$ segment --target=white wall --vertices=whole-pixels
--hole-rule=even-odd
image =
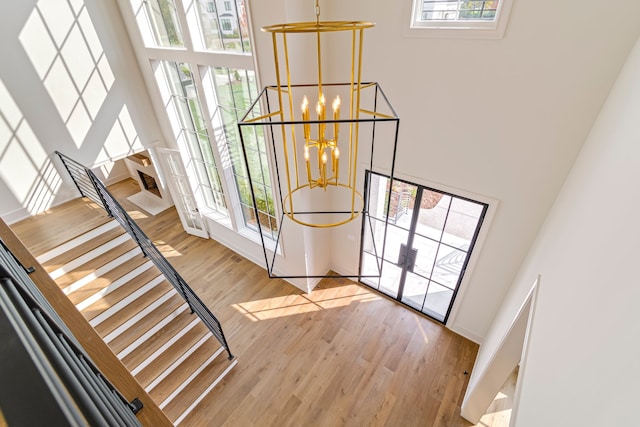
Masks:
[[[515,1],[504,39],[495,40],[435,39],[405,37],[407,0],[400,2],[353,0],[347,2],[328,0],[321,2],[324,19],[365,19],[378,23],[365,37],[365,79],[379,81],[401,117],[398,168],[404,178],[423,184],[438,184],[501,201],[472,275],[467,276],[450,327],[470,338],[481,341],[560,187],[640,29],[635,18],[640,12],[640,2],[625,0],[613,8],[606,2],[569,0],[561,2],[545,0],[535,2]],[[1,90],[11,97],[1,96],[0,145],[0,214],[7,219],[41,210],[71,194],[49,162],[49,154],[57,148],[90,165],[162,139],[158,124],[115,3],[93,0],[72,3],[84,9],[97,35],[91,45],[93,54],[105,53],[99,68],[107,75],[107,86],[91,85],[83,96],[90,119],[75,111],[74,99],[65,88],[85,81],[88,72],[85,51],[76,47],[64,67],[55,66],[55,74],[47,74],[56,54],[49,36],[37,19],[36,6],[41,8],[55,39],[64,36],[73,23],[64,12],[70,3],[60,0],[25,1],[0,3]],[[306,13],[291,0],[250,1],[262,85],[274,83],[270,36],[259,31],[260,26],[288,21],[287,6],[295,19],[313,19],[313,2]],[[259,256],[260,248],[234,235],[228,240]]]
[[[500,202],[475,268],[464,283],[456,316],[448,323],[454,330],[476,340],[481,341],[570,168],[632,45],[640,32],[636,17],[640,11],[640,1],[626,0],[612,8],[608,1],[514,1],[509,23],[504,38],[496,40],[443,39],[405,37],[402,29],[408,26],[407,1],[330,0],[322,3],[331,5],[325,19],[365,20],[377,23],[365,36],[365,78],[380,82],[401,118],[397,169],[403,177],[425,184],[440,184],[496,199]]]
[[[515,422],[520,427],[548,425],[569,426],[620,426],[637,425],[638,386],[640,374],[636,368],[640,355],[638,336],[640,320],[640,288],[637,277],[638,249],[640,226],[637,213],[640,208],[640,193],[636,190],[640,177],[640,129],[638,125],[640,110],[640,43],[636,43],[577,160],[575,165],[513,287],[518,290],[526,286],[527,278],[539,272],[542,278],[525,363],[520,371],[521,391]],[[504,313],[510,309],[514,300],[505,301]]]
[[[155,117],[117,7],[115,3],[95,0],[68,2],[64,0],[0,2],[0,59],[0,194],[0,214],[5,221],[12,222],[76,196],[76,192],[65,173],[52,164],[53,152],[58,150],[89,166],[101,165],[100,171],[106,178],[118,173],[118,167],[110,162],[148,147],[161,138]]]

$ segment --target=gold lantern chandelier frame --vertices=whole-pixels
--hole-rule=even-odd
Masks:
[[[377,82],[362,82],[363,30],[373,27],[373,23],[362,21],[320,21],[320,8],[317,0],[315,4],[316,21],[280,24],[263,27],[262,31],[272,34],[276,84],[265,87],[238,123],[239,132],[255,216],[270,277],[291,278],[323,278],[327,275],[274,275],[275,261],[285,218],[299,225],[322,229],[343,225],[362,217],[362,243],[366,228],[364,219],[368,211],[365,200],[367,180],[358,175],[358,167],[374,172],[376,126],[390,123],[393,142],[390,150],[385,157],[391,161],[381,171],[393,178],[397,146],[399,118]],[[265,136],[271,140],[281,214],[274,250],[265,241],[247,152],[245,130],[263,126]],[[324,83],[322,69],[322,36],[326,33],[350,33],[350,81],[338,83]],[[313,84],[296,84],[292,83],[288,35],[315,34],[317,65],[317,82]],[[303,193],[312,198],[317,191],[342,190],[342,199],[349,200],[337,209],[299,209],[296,198]],[[327,118],[326,91],[347,93],[348,104],[345,109],[339,94],[332,102],[332,112]],[[363,148],[361,127],[365,123],[370,134],[368,150]],[[310,93],[318,94],[315,106],[315,118],[311,118],[309,98]],[[381,271],[376,275],[363,276],[359,267],[357,274],[337,276],[350,278],[380,277]],[[268,246],[274,251],[270,263],[267,252]],[[384,231],[385,236],[388,223],[387,218]],[[362,103],[367,98],[367,109]],[[301,106],[297,112],[296,104]]]

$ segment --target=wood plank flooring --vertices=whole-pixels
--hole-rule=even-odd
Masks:
[[[477,351],[477,345],[453,333],[442,326],[371,291],[365,287],[344,279],[326,279],[309,295],[281,280],[269,279],[265,270],[214,241],[185,235],[174,208],[151,217],[125,199],[139,189],[134,181],[128,179],[109,188],[222,323],[232,350],[240,362],[207,396],[184,421],[185,426],[472,426],[458,415],[468,379]],[[65,228],[85,220],[97,227],[101,212],[81,201],[74,201],[15,225],[13,229],[37,256],[62,242]]]

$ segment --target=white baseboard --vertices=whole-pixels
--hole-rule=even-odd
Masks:
[[[465,328],[453,325],[451,326],[447,326],[450,330],[479,345],[481,345],[485,338],[475,332],[469,330]]]
[[[107,187],[114,184],[130,178],[132,177],[127,173],[123,173],[116,176],[111,177],[107,180],[102,182],[107,186]]]
[[[35,215],[42,212],[30,212],[25,206],[16,210],[0,215],[7,225],[11,225]],[[46,209],[48,209],[57,206],[75,199],[80,197],[79,193],[75,189],[67,191],[63,191],[56,195],[56,199],[54,203]]]

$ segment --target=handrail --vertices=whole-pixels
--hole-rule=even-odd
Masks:
[[[83,197],[87,197],[104,208],[108,215],[116,219],[119,223],[137,243],[145,256],[149,258],[187,303],[193,313],[197,314],[214,336],[227,351],[229,360],[234,358],[230,350],[220,323],[217,319],[162,254],[124,209],[115,199],[96,175],[88,168],[56,150],[55,153],[61,160]],[[91,183],[91,187],[87,187],[87,183]]]
[[[6,384],[14,383],[12,392],[1,393],[5,415],[9,424],[48,424],[81,425],[112,426],[141,426],[135,415],[143,406],[137,398],[131,404],[104,376],[94,364],[64,323],[56,314],[50,305],[42,305],[44,298],[30,278],[21,272],[21,266],[10,250],[3,243],[0,248],[0,327],[5,345],[0,352],[5,362],[0,370]],[[34,411],[25,401],[35,402]]]

